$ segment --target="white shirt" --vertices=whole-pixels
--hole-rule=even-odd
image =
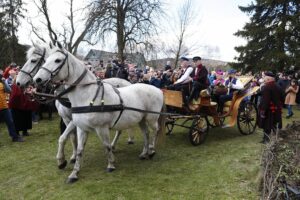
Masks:
[[[186,68],[186,69],[184,73],[181,77],[182,78],[180,78],[173,84],[185,83],[190,81],[190,75],[193,71],[193,67],[190,67]]]
[[[233,89],[241,90],[244,89],[244,86],[242,82],[237,78],[235,79],[237,79],[235,84],[229,82],[229,84],[232,84],[231,87]]]

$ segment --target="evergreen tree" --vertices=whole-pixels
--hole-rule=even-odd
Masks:
[[[18,44],[18,40],[16,36],[16,33],[20,24],[20,18],[25,16],[21,13],[25,10],[21,7],[23,6],[22,0],[2,0],[0,3],[0,23],[1,45],[0,49],[1,57],[0,63],[3,67],[3,63],[7,65],[9,62],[16,62],[21,65],[25,58],[25,48],[21,45]]]
[[[300,16],[299,12],[300,2],[299,0],[254,0],[256,2],[244,7],[239,5],[239,9],[251,16],[249,21],[243,28],[243,30],[239,30],[235,35],[246,39],[248,43],[244,46],[239,46],[234,48],[240,55],[236,58],[239,63],[235,63],[235,67],[244,69],[247,71],[257,72],[259,70],[264,70],[281,71],[290,69],[293,66],[299,69],[300,67],[299,63],[300,55]]]

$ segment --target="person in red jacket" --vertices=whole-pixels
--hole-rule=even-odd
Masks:
[[[25,94],[26,91],[21,90],[15,83],[15,79],[12,85],[11,89],[11,93],[9,101],[9,107],[11,110],[12,115],[15,127],[18,134],[21,130],[23,135],[24,136],[29,136],[28,130],[33,128],[32,127],[32,111],[37,110],[38,104],[36,101],[32,100],[29,96]],[[27,89],[25,90],[31,90],[29,89],[31,88]],[[30,93],[30,91],[27,92]]]

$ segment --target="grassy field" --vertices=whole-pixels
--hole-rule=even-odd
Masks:
[[[263,138],[261,131],[249,136],[242,136],[236,128],[223,129],[219,128],[211,129],[208,138],[203,145],[195,147],[190,144],[187,135],[187,129],[176,128],[173,135],[167,137],[165,142],[159,149],[153,160],[139,160],[138,156],[142,149],[142,139],[140,134],[135,134],[135,145],[126,145],[126,133],[122,136],[117,147],[116,157],[117,161],[117,170],[110,174],[105,171],[107,164],[102,145],[94,133],[90,134],[85,150],[83,167],[80,173],[80,180],[74,184],[68,185],[65,181],[72,169],[72,165],[68,165],[65,170],[59,170],[56,165],[57,140],[59,136],[59,120],[57,116],[53,121],[42,120],[31,131],[31,136],[25,138],[27,142],[21,143],[12,143],[8,135],[5,125],[1,122],[0,129],[0,199],[92,199],[169,199],[221,199],[259,199],[258,185],[259,181],[260,156],[264,146],[258,142]],[[285,120],[285,124],[300,117],[300,112],[296,111],[293,119]],[[71,145],[68,141],[66,151],[68,158],[71,153]],[[138,133],[138,128],[133,130]]]

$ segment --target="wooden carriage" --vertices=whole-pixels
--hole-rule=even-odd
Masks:
[[[184,127],[189,129],[189,136],[190,142],[194,145],[198,145],[204,142],[210,128],[219,126],[226,127],[233,127],[236,123],[241,134],[246,135],[252,134],[255,131],[257,122],[257,109],[255,105],[247,99],[252,95],[256,93],[259,87],[251,88],[249,84],[253,77],[249,76],[242,76],[237,78],[239,78],[245,86],[243,90],[235,92],[231,101],[226,102],[224,106],[224,112],[226,113],[221,115],[217,113],[217,103],[211,101],[211,97],[206,90],[200,92],[200,98],[198,104],[198,108],[194,110],[190,110],[186,105],[184,105],[182,91],[163,90],[166,104],[169,112],[178,114],[180,115],[169,115],[166,125],[167,129],[167,134],[171,134],[173,130],[174,126]],[[178,119],[184,119],[182,123],[178,124]],[[187,122],[192,121],[192,124]],[[228,118],[226,121],[225,125],[225,119]]]

